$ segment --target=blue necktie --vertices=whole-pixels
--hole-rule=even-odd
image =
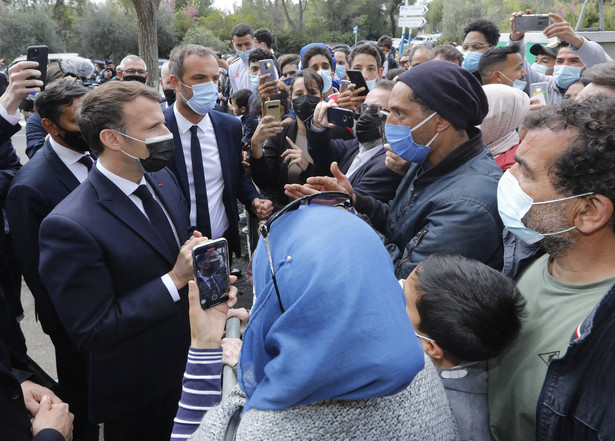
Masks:
[[[179,248],[174,234],[168,219],[158,202],[154,198],[152,194],[149,190],[146,185],[140,185],[133,193],[140,198],[148,218],[161,238],[167,246],[173,256],[178,256]]]
[[[93,160],[90,155],[85,155],[80,158],[79,158],[78,162],[82,164],[87,167],[88,171],[91,170],[93,163],[94,163]]]
[[[190,128],[191,134],[191,156],[195,193],[196,197],[197,229],[205,236],[211,238],[211,229],[207,195],[206,184],[203,165],[203,161],[201,153],[201,147],[197,133],[198,127],[195,125]]]

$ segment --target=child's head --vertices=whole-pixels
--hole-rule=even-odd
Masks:
[[[525,301],[512,281],[497,271],[477,261],[454,255],[435,254],[428,257],[410,274],[404,285],[408,314],[424,349],[436,363],[444,361],[455,364],[464,361],[468,362],[487,360],[500,354],[518,335],[525,306]]]
[[[229,104],[233,110],[234,115],[238,116],[245,115],[249,113],[249,102],[252,92],[248,89],[242,89],[232,94]]]

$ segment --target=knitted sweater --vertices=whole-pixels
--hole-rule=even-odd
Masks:
[[[369,399],[344,401],[340,400],[328,400],[308,405],[277,411],[252,409],[243,415],[237,433],[236,440],[337,440],[348,439],[371,440],[432,440],[437,441],[458,440],[455,424],[444,389],[430,360],[426,357],[424,369],[418,373],[408,388],[396,395]],[[222,440],[230,418],[238,407],[244,405],[246,397],[237,386],[220,405],[207,412],[199,428],[190,439],[194,441]]]

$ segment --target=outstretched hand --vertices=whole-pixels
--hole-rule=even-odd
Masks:
[[[285,194],[293,199],[297,199],[307,195],[325,191],[338,191],[348,193],[355,202],[355,195],[352,186],[347,178],[339,169],[336,161],[331,164],[331,171],[334,177],[311,177],[307,179],[306,184],[302,185],[296,184],[289,184],[285,185]]]

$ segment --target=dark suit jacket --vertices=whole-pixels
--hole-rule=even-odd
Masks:
[[[39,275],[39,229],[44,218],[71,192],[80,184],[78,180],[57,155],[47,139],[40,153],[27,163],[17,174],[11,185],[6,202],[6,211],[11,231],[11,236],[18,262],[25,280],[36,301],[37,312],[40,318],[43,329],[47,334],[68,343],[68,337],[59,319],[46,289]]]
[[[28,119],[26,123],[26,139],[27,141],[26,154],[28,158],[32,158],[36,152],[40,150],[43,146],[46,138],[48,134],[42,124],[40,115],[35,111]]]
[[[4,208],[4,201],[11,181],[21,166],[19,159],[14,149],[10,138],[21,129],[20,124],[12,125],[7,122],[4,118],[0,117],[0,197],[2,204],[2,208]]]
[[[237,204],[237,198],[250,210],[252,201],[260,196],[254,185],[242,166],[242,153],[241,146],[242,130],[241,122],[232,116],[216,111],[209,112],[216,137],[224,182],[223,200],[229,223],[229,249],[240,256],[240,248],[238,224],[239,216]],[[173,160],[169,165],[169,169],[175,174],[186,199],[190,205],[190,192],[182,146],[176,119],[172,106],[164,110],[167,128],[173,133],[175,144],[175,150]]]
[[[388,169],[385,164],[386,151],[382,149],[367,162],[363,164],[353,174],[349,180],[355,192],[373,197],[384,202],[388,201],[394,198],[397,189],[403,177]],[[321,132],[313,131],[308,124],[307,136],[308,140],[308,151],[317,166],[322,167],[329,167],[332,162],[337,162],[340,169],[343,173],[347,172],[359,151],[359,141],[355,138],[351,140],[331,139],[330,130],[327,129]]]
[[[134,411],[181,387],[181,383],[190,339],[186,287],[180,292],[181,300],[175,304],[160,277],[172,270],[177,257],[170,252],[147,218],[123,192],[94,167],[85,181],[59,204],[42,223],[40,231],[40,274],[67,332],[81,350],[89,353],[89,387],[90,417],[93,422],[110,421]],[[182,244],[188,237],[188,213],[185,199],[170,171],[164,169],[145,176],[172,219]]]

